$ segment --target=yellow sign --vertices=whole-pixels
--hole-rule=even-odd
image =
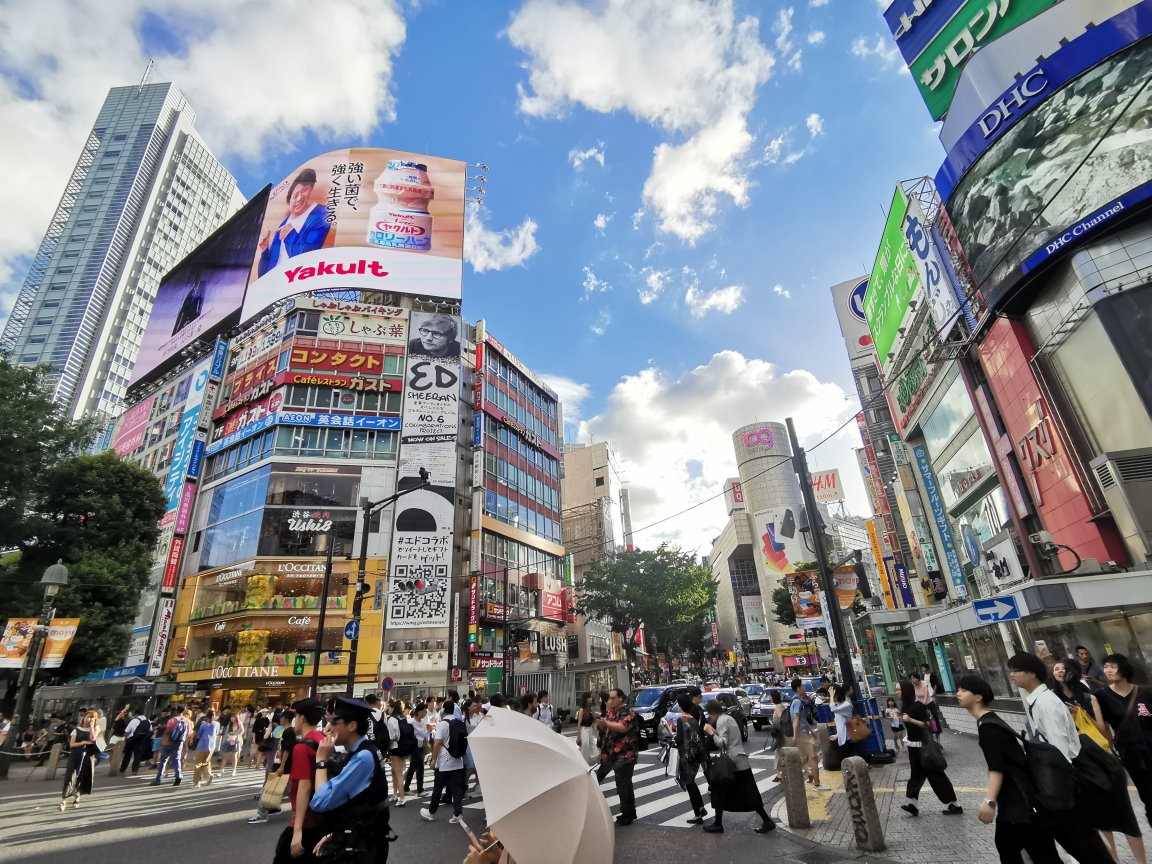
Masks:
[[[788,646],[773,649],[775,653],[781,656],[806,656],[810,654],[815,650],[815,646],[797,645],[795,646]]]
[[[7,623],[0,641],[0,668],[20,668],[28,651],[38,619],[34,618],[10,618]],[[40,658],[40,668],[60,668],[81,619],[76,618],[58,619],[54,618],[50,621]]]
[[[875,527],[875,520],[870,518],[867,522],[869,537],[878,571],[887,609],[892,610],[896,608],[894,602],[884,563],[884,558]]]

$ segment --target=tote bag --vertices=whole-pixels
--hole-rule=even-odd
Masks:
[[[260,806],[266,810],[280,810],[289,781],[289,776],[272,774],[268,778],[263,788],[260,800]]]

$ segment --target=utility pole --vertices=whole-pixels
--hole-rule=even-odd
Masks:
[[[418,485],[399,491],[376,502],[372,502],[366,497],[362,497],[359,502],[363,512],[362,533],[358,566],[358,572],[353,601],[352,620],[356,622],[358,628],[362,610],[363,596],[367,589],[365,581],[366,575],[367,547],[369,530],[372,513],[377,509],[395,502],[402,496],[428,487],[430,482],[427,470],[421,466],[419,473],[421,481]],[[349,698],[353,696],[358,650],[359,630],[357,629],[355,637],[350,639],[351,646],[349,651],[347,676],[345,697]],[[381,640],[383,644],[384,630],[384,619],[381,624]]]
[[[321,660],[323,635],[326,617],[326,610],[332,572],[335,538],[333,532],[322,535],[326,545],[326,560],[318,622],[316,643],[310,694],[313,698],[317,697],[319,670]]]
[[[817,506],[804,451],[799,445],[792,418],[786,418],[794,468],[798,476],[816,558],[820,581],[824,597],[824,617],[835,642],[835,653],[840,665],[842,681],[849,693],[854,692],[856,682],[849,652],[847,636],[839,606],[839,601],[833,577],[822,523]]]

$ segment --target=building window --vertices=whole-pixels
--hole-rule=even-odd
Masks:
[[[604,477],[595,477],[595,486],[600,487],[604,485]]]

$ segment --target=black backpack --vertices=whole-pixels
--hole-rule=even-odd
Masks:
[[[153,730],[151,722],[146,719],[140,719],[133,733],[132,738],[141,740],[146,739],[151,739],[153,736]]]
[[[798,693],[796,697],[800,700],[804,712],[803,716],[810,732],[814,733],[820,724],[817,713],[816,706],[812,699],[804,693]]]
[[[398,745],[394,755],[404,757],[409,756],[418,749],[418,744],[414,729],[409,721],[401,717],[397,718],[399,730]]]
[[[466,753],[468,745],[467,740],[468,733],[466,725],[463,721],[454,719],[448,719],[449,737],[447,744],[447,750],[449,755],[453,758],[458,759],[462,759]]]
[[[366,736],[376,747],[386,759],[390,749],[390,736],[386,720],[384,716],[378,721],[371,713],[368,718],[368,727]]]

